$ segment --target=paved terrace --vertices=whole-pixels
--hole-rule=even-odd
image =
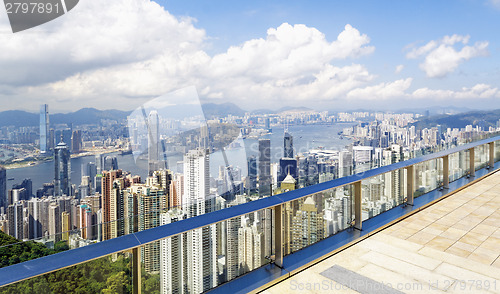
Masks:
[[[262,292],[267,294],[274,293],[500,293],[500,171],[407,218],[297,274]]]

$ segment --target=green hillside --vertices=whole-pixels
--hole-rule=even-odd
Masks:
[[[435,127],[437,125],[441,125],[444,129],[449,128],[465,128],[466,125],[471,125],[475,126],[478,125],[487,128],[491,126],[496,126],[497,121],[500,119],[500,108],[495,110],[487,111],[474,111],[468,112],[452,115],[438,115],[427,117],[423,117],[418,121],[413,124],[419,129]]]

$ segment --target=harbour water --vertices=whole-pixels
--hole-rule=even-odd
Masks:
[[[340,150],[351,142],[347,139],[341,139],[338,134],[342,129],[353,125],[353,123],[340,123],[332,125],[307,125],[289,126],[288,131],[293,137],[293,142],[295,154],[302,153],[312,149],[316,149],[320,147],[325,149]],[[212,177],[218,177],[219,165],[231,165],[242,169],[242,175],[246,176],[246,162],[248,157],[253,155],[258,156],[258,139],[243,139],[240,148],[225,149],[226,161],[221,151],[211,154],[210,161],[210,172]],[[14,180],[8,180],[7,187],[9,190],[13,184],[20,183],[23,179],[28,178],[32,179],[34,193],[37,189],[42,188],[43,183],[51,182],[54,178],[54,162],[47,162],[36,165],[15,169],[7,169],[7,178],[14,178]],[[134,155],[130,154],[123,155],[110,153],[106,155],[113,155],[117,157],[119,168],[125,171],[129,171],[134,175],[139,175],[144,180],[147,175],[147,171],[141,167],[144,165],[136,164]],[[271,150],[272,162],[277,162],[283,155],[283,137],[284,131],[282,127],[279,128],[275,127],[273,132],[262,137],[271,140]],[[86,166],[88,162],[95,162],[95,156],[87,156],[71,159],[71,183],[79,185],[81,181],[82,171],[82,166]],[[168,167],[172,170],[177,171],[177,162],[182,160],[183,154],[168,157]]]

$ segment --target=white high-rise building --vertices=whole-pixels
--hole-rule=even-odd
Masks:
[[[160,160],[160,144],[159,121],[159,117],[157,111],[154,110],[149,113],[148,122],[148,157],[149,171],[151,172],[158,169],[159,164]]]
[[[184,156],[184,192],[181,203],[184,211],[188,217],[192,217],[206,213],[214,208],[205,206],[212,203],[209,201],[209,156],[206,150],[196,149],[198,150],[192,150]]]
[[[188,266],[187,269],[187,291],[191,293],[201,293],[216,286],[217,284],[217,257],[216,252],[217,246],[216,225],[193,230],[186,233],[187,261]],[[209,187],[209,156],[206,150],[192,150],[184,156],[184,193],[182,199],[182,206],[184,211],[188,217],[194,217],[214,210],[215,206],[215,198],[210,198]]]
[[[240,275],[257,268],[263,264],[265,260],[265,256],[263,242],[264,244],[264,235],[259,228],[258,219],[254,224],[250,226],[250,221],[247,217],[243,221],[242,227],[238,231],[239,274]]]
[[[339,178],[347,176],[352,174],[353,168],[353,160],[352,153],[348,151],[340,151],[339,153],[339,157],[338,176]]]
[[[44,154],[45,153],[50,150],[49,149],[49,114],[48,105],[46,104],[42,104],[40,108],[40,153]]]
[[[162,294],[173,293],[187,293],[187,286],[185,282],[187,279],[187,265],[185,262],[186,245],[185,240],[188,234],[183,234],[161,240],[160,251],[160,286]],[[161,213],[160,218],[161,225],[167,224],[181,220],[184,218],[184,213],[179,209],[175,208],[165,213]]]

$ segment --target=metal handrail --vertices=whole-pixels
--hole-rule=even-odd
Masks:
[[[9,266],[0,269],[0,287],[86,262],[113,254],[137,248],[146,244],[177,235],[196,229],[211,225],[260,210],[267,209],[317,193],[351,184],[383,174],[412,166],[416,164],[439,158],[455,153],[500,140],[500,135],[486,139],[415,158],[385,166],[380,167],[346,177],[340,178],[261,199],[175,222],[157,227],[89,245]]]

